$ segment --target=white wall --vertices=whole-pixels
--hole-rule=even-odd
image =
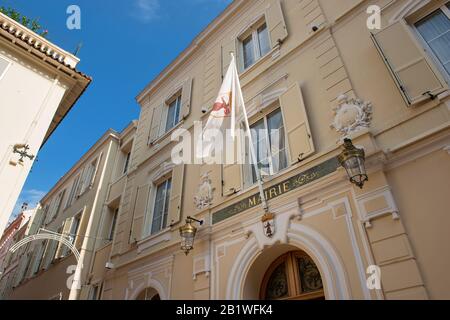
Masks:
[[[30,146],[29,154],[37,155],[51,122],[67,88],[56,79],[56,75],[52,74],[29,61],[25,61],[19,55],[0,45],[0,57],[9,61],[6,73],[0,77],[0,234],[2,234],[25,182],[34,161],[25,158],[23,166],[19,165],[15,166],[10,165],[11,160],[17,162],[18,156],[13,154],[13,145],[18,144],[26,144]]]

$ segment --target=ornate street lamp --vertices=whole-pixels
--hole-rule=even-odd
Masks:
[[[338,160],[343,167],[345,168],[350,180],[350,182],[356,185],[362,189],[365,183],[368,179],[365,166],[365,153],[363,149],[359,149],[355,147],[350,139],[344,139],[344,149],[338,157]]]
[[[186,220],[186,224],[184,226],[180,227],[180,235],[182,239],[181,244],[181,248],[187,256],[189,253],[193,248],[193,246],[197,229],[193,224],[192,226],[192,222],[196,222],[200,224],[201,225],[203,225],[204,221],[198,220],[193,218],[189,216]]]

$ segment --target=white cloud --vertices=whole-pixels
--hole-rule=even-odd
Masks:
[[[135,6],[133,15],[141,21],[141,22],[148,23],[158,18],[159,18],[159,13],[160,5],[159,0],[135,0],[135,2],[134,6]]]
[[[21,208],[23,203],[28,203],[28,208],[32,209],[32,208],[36,207],[40,200],[46,195],[46,191],[34,190],[36,189],[32,189],[28,190],[23,190],[19,197],[18,201],[17,201],[12,215],[10,219],[10,221],[14,219],[21,212]]]

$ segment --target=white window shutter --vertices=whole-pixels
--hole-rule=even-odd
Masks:
[[[183,119],[186,119],[189,115],[191,111],[192,88],[193,84],[193,78],[189,78],[184,82],[182,90],[182,97],[181,101],[182,105],[181,107],[182,109],[181,114]]]
[[[150,130],[149,140],[149,144],[152,144],[159,138],[160,134],[160,129],[163,125],[162,124],[162,114],[164,105],[162,104],[154,108]]]
[[[306,110],[303,98],[299,84],[295,82],[286,92],[281,95],[279,99],[282,111],[285,130],[287,138],[287,143],[289,150],[291,164],[297,163],[315,152],[315,148],[312,137]]]
[[[51,264],[55,255],[56,250],[59,242],[58,242],[55,240],[48,240],[47,245],[45,252],[45,255],[43,263],[43,269],[46,270],[50,267]]]
[[[85,238],[88,224],[91,216],[89,211],[88,210],[84,210],[81,214],[80,220],[78,225],[77,234],[75,238],[74,245],[79,251],[82,247],[84,240],[86,239],[89,241],[93,242],[93,238]]]
[[[89,186],[90,188],[93,187],[99,168],[102,158],[103,154],[100,154],[99,158],[95,160],[95,162],[92,176],[90,180]]]
[[[69,218],[64,221],[63,226],[61,238],[65,238],[68,239],[68,236],[70,232],[73,219],[74,218]],[[59,242],[55,258],[60,258],[64,257],[68,249],[68,247],[64,244],[61,242]]]
[[[58,196],[58,197],[52,219],[53,220],[56,216],[61,207],[62,203],[62,201],[66,192],[66,190],[63,190]]]
[[[167,226],[172,226],[180,222],[181,220],[182,207],[183,193],[184,180],[185,164],[175,166],[172,172],[172,180],[170,194],[168,213],[167,222]]]
[[[133,243],[140,241],[142,239],[143,231],[143,225],[144,227],[146,213],[148,212],[148,200],[150,192],[150,185],[147,184],[138,188],[136,194],[136,199],[133,214],[132,227],[131,229],[130,242]]]
[[[269,6],[266,11],[266,20],[268,28],[269,36],[271,40],[272,47],[275,47],[283,42],[288,36],[288,32],[283,13],[281,5],[280,0],[271,0]]]
[[[28,231],[28,235],[32,235],[37,234],[38,231],[41,226],[44,215],[44,211],[43,208],[38,208],[34,214],[32,218],[31,226],[30,227]]]
[[[419,45],[418,41],[408,29],[409,27],[405,21],[401,20],[390,25],[378,32],[372,35],[372,39],[384,62],[387,66],[404,99],[409,106],[423,101],[429,99],[432,95],[436,95],[448,89],[447,84],[441,75],[430,61],[423,47]]]

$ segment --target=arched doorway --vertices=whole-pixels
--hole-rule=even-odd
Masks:
[[[136,300],[141,300],[154,301],[161,300],[159,293],[153,288],[147,288],[141,292],[136,298]]]
[[[262,283],[260,293],[260,298],[264,300],[321,300],[325,299],[322,280],[319,270],[313,260],[304,251],[290,251],[280,256],[270,265],[265,274]]]

